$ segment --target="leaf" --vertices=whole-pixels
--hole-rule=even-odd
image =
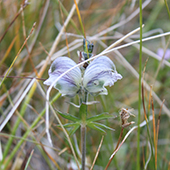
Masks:
[[[91,122],[86,125],[92,129],[99,131],[103,133],[106,133],[103,129],[97,126],[92,122]]]
[[[80,126],[80,124],[78,124],[74,125],[74,127],[70,130],[68,131],[70,136],[74,134]]]
[[[80,121],[80,119],[70,114],[60,112],[60,111],[57,112],[64,118],[70,120],[74,122]]]
[[[104,128],[109,130],[116,131],[114,129],[107,126],[103,124],[95,122],[93,122],[94,125],[99,127]]]
[[[64,125],[62,125],[66,128],[68,128],[78,125],[80,126],[80,123],[76,122],[77,123],[68,123]],[[60,125],[59,124],[59,126],[60,126]]]
[[[89,118],[87,118],[87,122],[89,122],[101,120],[110,118],[114,118],[113,115],[112,115],[108,113],[101,113],[101,114],[93,116]]]

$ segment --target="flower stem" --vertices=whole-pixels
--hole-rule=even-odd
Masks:
[[[87,107],[86,103],[88,99],[88,94],[89,93],[85,92],[84,99],[84,103],[81,104],[80,111],[81,118],[82,122],[81,127],[81,144],[82,160],[82,170],[85,170],[85,166],[86,152],[86,123],[87,111]]]
[[[82,150],[82,170],[85,170],[85,165],[86,151],[86,125],[83,126],[82,124],[81,129],[81,138],[82,146],[81,144]]]

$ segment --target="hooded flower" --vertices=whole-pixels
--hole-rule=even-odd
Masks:
[[[60,78],[54,86],[54,88],[58,89],[61,94],[63,95],[72,96],[76,95],[79,91],[81,89],[88,91],[91,95],[97,94],[101,94],[108,95],[107,91],[106,86],[112,86],[118,80],[122,78],[122,76],[121,75],[117,73],[116,68],[114,64],[109,58],[105,56],[102,56],[92,61],[87,67],[82,78],[81,73],[81,72],[78,66],[66,74],[61,78]],[[76,64],[74,61],[67,57],[59,57],[53,62],[49,70],[49,78],[43,84],[50,85],[62,74],[69,69],[75,66]]]
[[[111,86],[115,84],[113,83],[122,78],[122,76],[116,72],[116,68],[114,64],[109,58],[105,56],[102,56],[92,61],[88,67],[86,68],[83,79],[83,86],[88,92],[92,94],[97,93],[107,95],[107,89],[104,87],[107,86]]]
[[[79,91],[81,83],[81,72],[79,68],[77,67],[75,68],[60,78],[54,86],[54,88],[58,89],[60,93],[64,96],[64,95],[73,96]],[[49,85],[49,86],[62,74],[68,70],[76,65],[76,63],[71,59],[67,57],[60,57],[56,59],[55,59],[50,68],[48,72],[49,76],[49,77],[44,83],[45,85]]]

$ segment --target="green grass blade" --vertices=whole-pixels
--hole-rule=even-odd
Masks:
[[[140,123],[141,109],[141,92],[142,88],[141,84],[142,72],[142,23],[143,25],[142,20],[142,0],[139,1],[140,5],[139,3],[140,7],[140,17],[139,15],[140,19],[140,46],[139,61],[139,84],[138,99],[138,125],[137,140],[137,170],[140,170],[140,125],[139,127]]]
[[[169,7],[167,1],[168,0],[164,0],[166,8],[167,8],[168,16],[169,14],[169,20],[170,18],[170,12]]]

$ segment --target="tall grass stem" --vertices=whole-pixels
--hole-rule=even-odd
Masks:
[[[139,0],[140,10],[139,16],[140,24],[140,46],[139,61],[139,84],[138,99],[138,126],[137,141],[137,170],[140,170],[140,128],[139,124],[140,126],[141,109],[141,88],[142,90],[141,85],[142,69],[142,24],[143,26],[142,21],[142,0]]]

